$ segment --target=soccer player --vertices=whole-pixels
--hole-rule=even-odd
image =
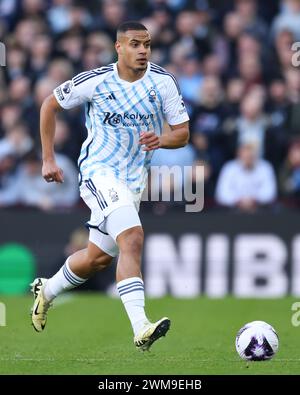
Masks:
[[[43,159],[42,175],[47,182],[63,183],[63,171],[57,166],[53,145],[56,112],[62,109],[69,109],[84,103],[86,112],[86,125],[88,136],[83,144],[78,162],[79,170],[79,186],[81,196],[91,211],[89,240],[87,248],[79,251],[68,257],[63,267],[50,279],[37,278],[31,285],[35,300],[32,310],[32,323],[36,331],[40,332],[45,328],[48,310],[54,298],[65,291],[81,285],[95,272],[108,266],[114,257],[119,255],[116,273],[117,288],[131,323],[134,334],[134,344],[142,351],[149,350],[154,341],[165,335],[171,325],[167,316],[152,324],[148,319],[145,312],[144,285],[141,274],[141,256],[143,244],[143,231],[138,213],[142,193],[146,185],[148,172],[153,151],[160,148],[175,149],[186,145],[189,138],[188,117],[177,82],[172,74],[149,61],[151,38],[145,26],[137,22],[129,22],[119,25],[115,46],[118,56],[118,62],[94,70],[83,72],[56,88],[50,96],[46,98],[41,107],[40,125]],[[164,119],[170,126],[170,132],[162,134]]]

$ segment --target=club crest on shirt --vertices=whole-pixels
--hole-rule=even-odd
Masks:
[[[113,189],[109,189],[109,193],[110,199],[113,201],[111,202],[115,202],[119,200],[119,197],[117,192],[112,188]]]
[[[155,102],[157,96],[156,92],[154,88],[151,88],[148,94],[149,101],[151,102]]]

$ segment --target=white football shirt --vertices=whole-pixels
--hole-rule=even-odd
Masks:
[[[131,190],[135,192],[142,191],[146,185],[148,172],[153,151],[145,152],[139,142],[140,132],[154,131],[158,135],[162,133],[164,119],[172,126],[189,120],[187,112],[175,77],[160,66],[148,62],[148,67],[143,77],[137,81],[131,82],[120,79],[116,63],[79,74],[69,81],[63,83],[53,91],[58,103],[65,109],[70,109],[85,102],[87,137],[83,144],[78,162],[80,183],[93,177],[95,173],[104,175],[113,173],[116,178],[126,183]]]

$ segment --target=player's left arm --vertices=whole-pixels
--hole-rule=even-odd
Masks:
[[[188,143],[189,139],[189,122],[187,121],[177,125],[169,125],[171,130],[162,134],[160,137],[153,132],[142,132],[140,136],[140,143],[146,146],[142,149],[145,151],[149,151],[161,148],[176,149],[184,146]]]
[[[163,97],[163,111],[165,119],[171,129],[164,133],[160,136],[158,136],[153,132],[149,132],[141,133],[140,138],[140,143],[145,145],[144,151],[149,151],[161,148],[176,149],[185,146],[189,140],[189,117],[177,82],[174,77],[169,76],[166,80],[167,85]]]
[[[175,125],[169,125],[171,130],[172,131],[166,132],[160,136],[159,135],[160,144],[159,148],[166,148],[173,149],[183,147],[188,144],[189,139],[190,135],[189,130],[189,122],[188,121]]]

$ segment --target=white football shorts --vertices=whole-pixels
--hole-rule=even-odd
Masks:
[[[80,187],[80,195],[91,211],[91,216],[89,222],[85,225],[90,229],[89,240],[96,245],[102,250],[113,257],[118,256],[119,250],[115,240],[118,235],[125,230],[135,226],[142,226],[138,214],[142,193],[134,193],[128,188],[126,184],[111,176],[99,175],[101,176],[94,176],[88,180],[83,181]],[[109,216],[109,234],[106,224]]]

